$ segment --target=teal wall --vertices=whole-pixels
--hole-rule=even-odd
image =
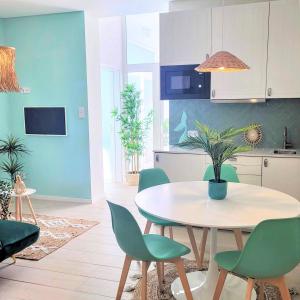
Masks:
[[[8,95],[4,93],[0,93],[0,136],[6,135],[9,131],[9,117],[8,119],[9,111],[9,102]],[[4,20],[0,19],[0,45],[4,45],[4,26],[3,21]]]
[[[265,103],[253,104],[218,104],[212,103],[208,100],[178,100],[170,101],[170,144],[174,145],[178,142],[184,131],[194,129],[194,121],[199,120],[217,129],[223,129],[227,127],[241,127],[251,123],[256,122],[262,125],[264,137],[262,143],[257,147],[272,148],[282,147],[284,126],[288,127],[289,138],[296,148],[300,148],[300,99],[277,99],[273,100],[269,100]],[[183,120],[186,114],[186,122]]]
[[[16,48],[16,68],[19,79],[20,85],[31,89],[31,94],[9,94],[9,99],[11,115],[10,131],[15,135],[22,138],[32,153],[24,159],[27,186],[35,187],[39,195],[54,195],[78,198],[91,198],[90,183],[88,119],[78,119],[78,107],[83,106],[87,109],[87,93],[85,47],[84,16],[82,12],[67,13],[4,19],[2,21],[4,31],[5,43]],[[68,136],[64,137],[44,136],[26,136],[24,130],[24,121],[23,110],[24,106],[66,106]]]

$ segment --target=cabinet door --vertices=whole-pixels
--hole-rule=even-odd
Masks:
[[[288,194],[300,200],[300,158],[287,158],[263,157],[262,180],[262,185]]]
[[[154,153],[154,166],[162,169],[165,171],[171,182],[184,181],[193,181],[202,180],[204,169],[205,162],[204,159],[204,155],[185,154],[163,153]]]
[[[240,58],[250,67],[250,70],[232,73],[212,73],[212,99],[234,99],[265,98],[266,82],[267,49],[268,33],[268,20],[269,8],[268,3],[256,3],[224,7],[224,15],[222,12],[222,7],[213,8],[212,19],[212,37],[213,53],[222,50],[228,51]],[[223,48],[222,45],[222,31],[223,33]]]
[[[269,38],[268,57],[267,80],[267,93],[266,97],[271,98],[300,98],[300,79],[299,75],[300,65],[300,11],[299,2],[296,0],[281,0],[279,1],[271,1],[270,6],[270,17]]]
[[[211,9],[204,9],[200,11],[185,11],[166,13],[160,14],[160,65],[173,65],[194,64],[198,64],[205,60],[207,54],[210,54],[211,50]]]

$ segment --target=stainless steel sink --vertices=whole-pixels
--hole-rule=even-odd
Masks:
[[[282,155],[287,154],[285,155],[297,154],[297,151],[296,150],[288,149],[275,149],[274,152],[274,154],[284,154]]]

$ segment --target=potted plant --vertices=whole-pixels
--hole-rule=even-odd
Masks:
[[[1,180],[0,183],[0,219],[3,220],[7,220],[9,216],[9,205],[11,197],[11,193],[12,187],[10,183],[6,181]]]
[[[21,142],[19,138],[18,138],[11,135],[6,138],[7,139],[0,140],[0,154],[6,155],[7,159],[3,161],[0,165],[0,167],[7,175],[8,173],[12,186],[13,186],[15,182],[16,175],[20,174],[23,170],[23,165],[20,161],[20,157],[24,154],[28,154],[28,151],[25,145]]]
[[[198,136],[187,136],[184,141],[178,144],[178,146],[193,149],[202,148],[211,158],[213,166],[215,178],[209,181],[209,190],[208,192],[211,199],[220,200],[225,199],[227,194],[227,182],[221,179],[221,168],[223,163],[238,153],[250,151],[252,147],[244,145],[238,145],[234,140],[234,138],[251,129],[255,128],[259,125],[251,125],[241,128],[229,128],[219,132],[219,131],[212,129],[196,120],[195,124],[198,132]]]
[[[143,119],[141,115],[141,105],[140,92],[136,90],[135,86],[132,84],[127,84],[121,94],[122,104],[119,112],[116,108],[112,113],[113,117],[120,123],[120,132],[119,132],[122,145],[125,153],[125,157],[128,163],[128,168],[126,176],[126,180],[129,185],[137,185],[139,178],[139,160],[144,148],[144,139],[152,121],[153,113],[152,111],[148,112]]]

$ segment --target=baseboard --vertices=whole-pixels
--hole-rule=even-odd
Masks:
[[[77,198],[60,196],[44,195],[35,194],[29,197],[33,198],[31,199],[36,199],[52,201],[67,202],[79,203],[90,204],[92,203],[92,200],[87,198]]]

